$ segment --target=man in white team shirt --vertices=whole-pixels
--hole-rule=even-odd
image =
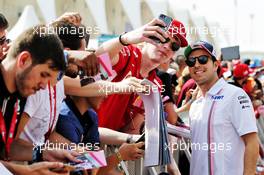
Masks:
[[[191,129],[192,152],[191,165],[191,175],[195,175],[199,174],[204,175],[251,175],[255,174],[256,165],[258,154],[258,143],[256,122],[252,105],[250,100],[246,93],[241,89],[229,84],[223,79],[219,79],[217,73],[218,64],[216,61],[215,51],[212,45],[204,41],[200,41],[188,46],[185,50],[186,62],[189,69],[191,77],[195,80],[199,88],[201,94],[192,104],[189,112]]]

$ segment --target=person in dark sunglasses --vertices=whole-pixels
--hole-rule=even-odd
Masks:
[[[139,79],[145,78],[151,81],[160,87],[162,86],[160,80],[157,76],[155,70],[159,65],[166,62],[171,59],[177,50],[181,47],[186,47],[188,44],[186,37],[186,32],[184,26],[180,21],[173,19],[168,27],[161,19],[154,19],[153,20],[139,28],[129,32],[121,34],[119,37],[111,40],[102,44],[96,52],[96,54],[101,54],[107,51],[111,59],[112,65],[117,74],[117,76],[111,81],[117,82],[125,79],[129,77],[135,77]],[[118,95],[120,94],[109,95],[103,102],[98,110],[99,124],[102,127],[111,128],[111,129],[129,133],[139,133],[140,127],[144,120],[144,110],[142,106],[137,106],[136,103],[141,100],[135,92],[131,94],[126,94]],[[173,167],[172,175],[178,174],[175,167]],[[159,26],[167,26],[168,30],[166,32]],[[139,47],[135,44],[140,44],[140,47]],[[150,39],[154,37],[158,39]],[[120,104],[122,104],[122,108],[120,108]]]
[[[208,43],[203,41],[200,41],[188,46],[185,51],[185,56],[187,56],[185,62],[186,64],[189,68],[190,73],[193,79],[198,83],[208,83],[208,79],[213,79],[212,74],[211,76],[212,71],[217,71],[218,67],[218,63],[216,60],[216,53],[214,49],[211,44]]]
[[[242,88],[238,88],[226,82],[223,78],[219,78],[217,73],[218,65],[214,48],[210,43],[204,41],[200,41],[190,45],[185,49],[186,63],[189,68],[190,75],[195,81],[201,93],[191,105],[189,113],[191,133],[191,142],[199,145],[208,146],[207,149],[192,147],[192,151],[190,171],[190,175],[200,174],[207,175],[215,175],[230,174],[234,175],[247,174],[254,174],[255,172],[259,149],[257,131],[255,116],[251,101],[247,94]]]
[[[111,59],[112,66],[117,73],[117,76],[111,81],[117,82],[132,76],[141,79],[146,78],[161,86],[158,78],[155,72],[155,70],[159,65],[168,61],[180,47],[186,47],[188,44],[186,37],[186,32],[184,26],[180,21],[173,19],[169,25],[168,30],[164,31],[160,26],[167,26],[161,19],[153,19],[153,20],[139,28],[129,32],[121,34],[119,37],[104,43],[96,50],[96,55],[101,54],[107,51]],[[137,99],[137,94],[131,94],[129,95],[112,95],[105,99],[98,111],[100,126],[109,128],[125,132],[130,132],[124,129],[135,127],[128,127],[133,121],[131,122],[130,118],[139,118],[139,111],[143,109],[138,110],[133,107],[134,103]],[[122,100],[123,109],[120,109],[119,105]],[[134,132],[138,131],[140,123],[135,129]],[[136,111],[132,114],[131,110]],[[140,44],[140,47],[139,47],[135,44]],[[154,36],[156,40],[152,39]],[[117,120],[113,120],[114,117]]]

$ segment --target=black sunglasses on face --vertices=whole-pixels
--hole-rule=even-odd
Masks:
[[[178,51],[180,47],[176,42],[172,42],[170,48],[171,46],[171,50],[175,52],[176,51]],[[170,41],[170,38],[165,38],[167,39],[163,42],[160,43],[164,44]]]
[[[190,57],[187,59],[186,59],[185,63],[186,61],[187,66],[192,67],[194,67],[196,63],[196,58],[198,60],[199,64],[202,64],[203,65],[207,63],[208,62],[209,56],[206,55],[202,55],[198,57]]]

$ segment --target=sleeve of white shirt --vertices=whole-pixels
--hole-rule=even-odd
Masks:
[[[249,133],[257,132],[256,120],[255,115],[253,108],[252,103],[248,95],[241,89],[240,89],[235,92],[234,96],[230,97],[232,98],[230,106],[231,108],[231,121],[233,125],[237,131],[240,137],[241,136],[242,136]]]
[[[39,90],[37,93],[32,95],[28,97],[26,102],[25,107],[23,112],[27,113],[29,116],[30,117],[34,116],[37,111],[41,105],[41,94]]]
[[[0,168],[1,174],[6,175],[13,175],[1,162],[0,164]]]

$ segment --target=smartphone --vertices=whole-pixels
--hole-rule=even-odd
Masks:
[[[86,76],[85,72],[81,67],[77,67],[79,68],[78,74],[80,78],[80,83],[82,87],[88,84],[95,82],[95,81],[94,77],[88,76]]]
[[[162,14],[160,14],[159,17],[159,19],[163,21],[166,25],[167,26],[156,25],[158,26],[166,32],[169,28],[171,24],[173,19],[170,17],[166,15]],[[153,40],[157,43],[165,43],[169,41],[169,38],[167,38],[165,42],[161,42],[158,38],[154,36],[150,36],[149,38]]]
[[[145,134],[144,132],[141,136],[141,137],[134,143],[145,142]]]
[[[145,134],[144,132],[141,136],[135,143],[144,142],[145,142]],[[139,149],[145,150],[145,145],[144,145]]]

